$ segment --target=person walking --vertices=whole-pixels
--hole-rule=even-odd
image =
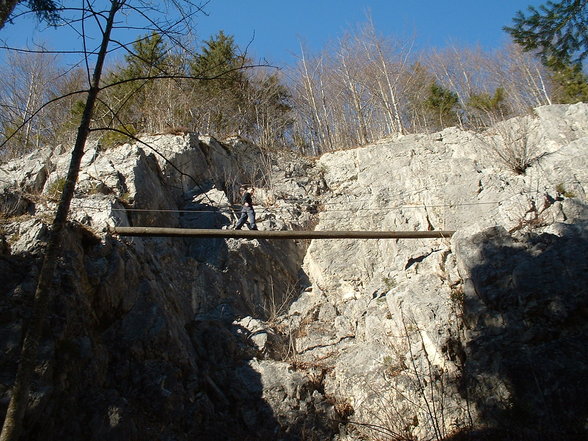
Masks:
[[[257,227],[255,219],[255,210],[254,212],[252,197],[254,193],[254,187],[248,187],[243,195],[242,200],[242,209],[240,217],[235,227],[236,230],[240,230],[244,224],[248,221],[250,231],[251,230],[257,230]]]

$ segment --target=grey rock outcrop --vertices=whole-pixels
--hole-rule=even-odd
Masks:
[[[525,137],[532,157],[522,175],[497,155],[496,148],[510,148],[489,139],[497,132],[478,135],[453,128],[432,136],[406,136],[400,140],[322,156],[318,162],[328,190],[316,229],[399,230],[458,230],[452,240],[354,241],[312,241],[303,264],[313,287],[293,304],[286,322],[297,326],[299,355],[306,364],[318,363],[331,373],[324,380],[326,393],[348,403],[354,410],[353,420],[359,433],[414,436],[418,439],[441,439],[467,427],[501,428],[547,439],[559,431],[573,437],[583,430],[581,421],[587,415],[584,403],[574,417],[567,414],[561,396],[576,393],[572,384],[585,374],[585,350],[576,364],[571,357],[587,328],[575,319],[555,319],[549,311],[566,317],[584,314],[586,250],[583,245],[588,220],[586,208],[588,130],[585,104],[539,108],[535,116],[503,123],[500,132]],[[549,373],[535,373],[549,351],[561,344],[560,358],[547,364]],[[523,311],[548,309],[542,319],[528,319]],[[479,297],[484,288],[501,307]],[[527,340],[520,342],[520,334],[527,334]]]
[[[141,143],[105,150],[90,144],[85,155],[68,228],[27,421],[28,439],[257,439],[330,439],[335,440],[386,439],[583,439],[586,435],[588,354],[586,348],[588,204],[588,104],[537,108],[534,115],[504,122],[481,134],[451,128],[432,135],[410,135],[357,149],[327,154],[315,161],[285,154],[269,153],[236,138],[224,143],[194,134],[148,137]],[[16,368],[19,346],[55,201],[51,198],[67,165],[67,152],[45,150],[0,167],[1,210],[9,216],[1,228],[0,283],[7,293],[0,298],[0,348],[7,356],[0,361],[0,411],[5,408]],[[260,229],[380,230],[457,230],[446,239],[285,241],[221,239],[114,238],[107,230],[114,225],[225,228],[234,223],[238,184],[255,183]]]
[[[272,162],[262,168],[261,150],[240,140],[224,145],[211,138],[192,135],[145,138],[144,143],[103,150],[92,144],[85,153],[58,270],[46,334],[43,341],[34,398],[27,417],[27,439],[297,439],[297,432],[307,427],[311,407],[321,414],[329,410],[323,395],[312,394],[315,388],[301,373],[293,376],[282,366],[253,361],[263,350],[261,341],[244,330],[239,318],[248,315],[267,320],[299,284],[301,264],[306,245],[290,242],[274,243],[240,240],[115,239],[107,232],[111,226],[148,225],[197,228],[223,228],[235,219],[232,202],[238,184],[256,181],[271,172]],[[6,194],[23,194],[29,202],[27,213],[4,212],[10,216],[2,225],[1,283],[6,289],[0,301],[1,351],[8,356],[0,362],[2,409],[6,406],[17,363],[19,345],[47,235],[47,222],[56,206],[54,194],[67,168],[67,152],[39,151],[20,166],[13,162],[2,167],[2,191]],[[293,194],[295,200],[282,202],[279,210],[258,210],[261,228],[280,225],[284,228],[311,222],[313,202]],[[284,394],[297,405],[275,413],[263,399],[266,377],[273,372],[284,372]],[[285,173],[273,180],[275,190],[299,188]],[[260,202],[272,195],[269,188],[259,192]],[[34,168],[40,175],[25,171]],[[291,157],[281,163],[294,163]]]

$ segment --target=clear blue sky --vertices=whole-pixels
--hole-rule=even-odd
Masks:
[[[250,51],[256,57],[266,57],[269,61],[277,63],[288,63],[294,60],[293,54],[298,54],[301,40],[313,51],[319,51],[330,41],[335,40],[346,31],[366,21],[366,15],[369,11],[378,33],[399,37],[415,38],[417,49],[432,47],[442,47],[453,42],[460,46],[473,46],[479,44],[486,49],[496,48],[509,39],[501,27],[511,24],[517,10],[526,11],[529,5],[537,6],[546,2],[537,0],[313,0],[283,1],[279,0],[212,0],[206,8],[210,16],[201,18],[198,31],[199,37],[206,38],[220,29],[234,36],[240,47],[245,47],[254,36]]]
[[[250,43],[248,53],[256,60],[263,58],[274,64],[281,65],[294,63],[302,41],[311,52],[317,52],[349,30],[366,21],[367,13],[371,15],[377,31],[381,34],[402,38],[414,38],[416,49],[441,48],[449,44],[460,46],[474,46],[479,44],[486,49],[497,48],[508,40],[508,35],[502,30],[503,26],[512,24],[512,18],[518,10],[526,10],[529,5],[537,6],[546,2],[542,0],[314,0],[211,0],[206,7],[207,16],[201,15],[197,20],[196,34],[203,41],[221,30],[234,37],[241,50]],[[25,41],[46,42],[54,49],[79,49],[75,38],[59,36],[51,29],[37,29],[30,22],[14,25],[7,24],[0,32],[0,39],[12,45],[22,45]]]

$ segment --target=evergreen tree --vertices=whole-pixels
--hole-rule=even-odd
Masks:
[[[193,109],[192,113],[199,115],[199,119],[194,122],[202,129],[217,136],[221,136],[242,132],[247,124],[244,120],[247,105],[245,97],[250,86],[243,68],[247,61],[245,57],[239,55],[237,46],[233,37],[221,32],[204,43],[199,53],[189,63],[190,76],[201,79],[196,84],[193,90],[197,97],[196,102],[206,103],[204,109]]]
[[[554,85],[553,97],[553,101],[562,104],[571,104],[579,102],[588,102],[588,76],[582,71],[580,63],[563,63],[559,60],[552,69],[552,73],[551,78]]]
[[[493,95],[485,92],[470,95],[467,103],[470,113],[470,119],[476,120],[484,126],[487,126],[499,120],[503,119],[510,114],[510,110],[506,104],[505,100],[506,96],[505,89],[499,86],[495,91]]]
[[[105,90],[104,104],[96,107],[96,119],[100,119],[105,126],[112,126],[134,134],[137,132],[152,129],[148,123],[153,113],[157,111],[152,104],[151,94],[156,80],[151,78],[168,74],[173,70],[173,61],[169,53],[168,47],[161,34],[154,32],[139,39],[133,43],[131,52],[125,55],[125,64],[109,73],[106,78],[105,84],[121,83]],[[120,137],[112,132],[105,136],[114,137],[113,142],[118,142]]]
[[[48,23],[53,25],[57,23],[59,16],[58,10],[60,5],[53,0],[27,0],[26,2],[31,11],[35,12],[38,18],[47,22]],[[24,3],[26,0],[0,0],[0,29],[2,29],[7,21],[10,21],[11,17],[16,6],[20,3]]]
[[[562,0],[558,2],[547,1],[546,5],[541,5],[538,9],[532,6],[528,8],[530,14],[526,15],[519,10],[513,20],[515,25],[503,28],[513,37],[514,41],[527,50],[536,50],[545,62],[555,59],[565,61],[569,60],[574,63],[580,63],[588,54],[588,0]]]
[[[150,35],[139,39],[133,44],[133,49],[132,53],[124,55],[127,65],[118,76],[122,79],[126,79],[157,75],[159,73],[163,73],[167,71],[169,66],[169,50],[161,34],[154,32]]]
[[[425,101],[425,106],[437,116],[440,127],[443,128],[457,124],[458,120],[457,109],[458,101],[458,95],[435,82],[430,86],[429,95]]]
[[[216,36],[205,42],[201,49],[201,53],[195,56],[190,65],[190,71],[192,76],[207,80],[200,83],[211,93],[216,93],[227,88],[231,88],[238,87],[245,79],[245,75],[241,69],[245,64],[247,60],[242,56],[238,54],[238,48],[234,41],[234,37],[226,35],[221,29]]]
[[[434,75],[425,65],[420,62],[415,62],[405,74],[406,78],[407,88],[403,105],[407,118],[407,127],[410,131],[417,132],[426,132],[437,126],[438,117],[433,115],[427,102],[427,98],[430,94],[431,86],[435,81]]]
[[[504,107],[504,101],[505,95],[504,88],[498,87],[493,95],[491,95],[485,92],[480,93],[471,95],[468,101],[468,105],[474,108],[482,111],[491,112],[499,112],[505,109]]]

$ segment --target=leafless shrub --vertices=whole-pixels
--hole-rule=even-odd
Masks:
[[[531,116],[527,116],[510,120],[506,123],[499,123],[486,132],[485,136],[482,141],[492,155],[515,173],[521,175],[538,159],[543,155],[536,140],[532,140],[532,126],[535,118]]]
[[[415,413],[411,411],[408,399],[398,388],[393,387],[392,383],[389,383],[385,389],[377,389],[369,384],[370,393],[370,400],[373,406],[373,410],[369,412],[369,422],[352,420],[348,421],[361,436],[372,441],[416,441],[417,439],[413,433],[413,429],[420,424]]]
[[[471,417],[467,408],[460,408],[451,402],[449,392],[452,380],[448,370],[435,361],[435,355],[428,352],[424,332],[413,317],[408,317],[401,313],[401,333],[395,337],[394,346],[395,355],[383,357],[381,371],[384,382],[366,378],[366,388],[369,393],[369,408],[363,410],[363,420],[349,421],[365,439],[388,441],[413,441],[421,438],[424,432],[428,434],[426,439],[441,441],[461,431],[467,431],[471,424]],[[450,421],[456,410],[463,415],[463,420]]]
[[[295,296],[297,293],[296,285],[292,284],[288,284],[283,293],[276,293],[274,285],[273,277],[270,276],[270,291],[268,296],[263,301],[263,310],[267,318],[267,322],[274,325],[278,322],[278,318],[286,312]]]

